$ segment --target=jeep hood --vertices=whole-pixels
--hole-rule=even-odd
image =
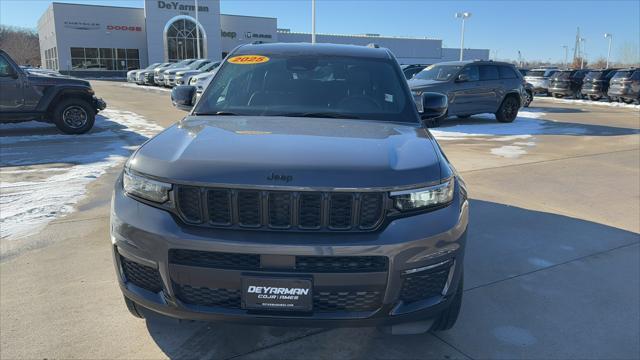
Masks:
[[[191,68],[185,67],[181,67],[177,68],[174,68],[165,70],[165,74],[175,74],[180,71],[186,71],[191,70]]]
[[[88,81],[68,76],[62,75],[58,75],[42,73],[35,73],[31,72],[28,75],[30,82],[34,85],[74,85],[87,87],[91,87]]]
[[[212,184],[354,188],[402,186],[432,182],[440,180],[440,153],[435,150],[435,141],[425,129],[416,126],[393,123],[361,120],[252,116],[200,116],[188,117],[167,129],[143,145],[132,157],[126,166],[132,170],[170,181]],[[288,176],[290,181],[270,180],[272,174]]]

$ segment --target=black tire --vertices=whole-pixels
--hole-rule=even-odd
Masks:
[[[525,97],[523,106],[525,107],[529,107],[529,106],[533,100],[533,96],[534,96],[532,92],[530,91],[526,91],[526,95]]]
[[[497,112],[495,114],[496,118],[499,122],[506,123],[512,122],[516,119],[520,105],[518,99],[513,95],[508,95],[503,101]]]
[[[598,101],[602,98],[600,96],[594,95],[589,95],[589,99],[592,101]]]
[[[431,331],[445,331],[451,329],[455,324],[458,318],[461,309],[463,293],[463,277],[464,273],[462,273],[456,292],[449,306],[444,310],[441,313],[435,320],[431,328]]]
[[[144,315],[142,311],[143,307],[142,307],[126,297],[123,297],[127,308],[129,311],[134,317],[144,319]]]
[[[439,127],[442,121],[445,120],[448,116],[448,112],[443,115],[443,116],[435,118],[429,119],[423,119],[423,121],[424,125],[428,128],[435,128]]]
[[[62,100],[53,110],[51,114],[54,123],[59,130],[67,134],[82,134],[87,132],[94,126],[96,112],[92,106],[86,101],[80,98],[68,98]]]
[[[552,96],[555,98],[562,98],[563,96],[562,94],[554,93],[552,93]]]
[[[622,101],[627,104],[633,104],[634,100],[633,99],[623,98]]]

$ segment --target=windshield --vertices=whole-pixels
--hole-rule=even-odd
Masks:
[[[632,73],[632,71],[617,71],[613,78],[615,79],[626,78],[630,77]]]
[[[210,60],[199,60],[190,64],[188,67],[189,68],[193,70],[201,69],[201,68],[210,63]]]
[[[586,81],[593,80],[597,80],[601,79],[604,73],[603,71],[591,71],[585,76],[584,80]]]
[[[526,76],[529,77],[544,77],[545,71],[546,70],[532,70],[528,72]]]
[[[437,65],[432,65],[426,68],[417,74],[412,78],[416,79],[427,80],[443,81],[447,81],[456,74],[463,67],[460,65],[439,65],[435,64]]]
[[[218,69],[214,79],[194,109],[194,114],[253,115],[327,117],[379,120],[398,122],[418,122],[415,105],[407,90],[404,78],[394,62],[384,59],[360,58],[341,56],[316,56],[265,54],[261,55],[235,56],[230,58]],[[245,58],[261,59],[247,63],[239,62]]]
[[[567,79],[571,77],[572,72],[568,71],[561,71],[556,73],[551,77],[554,79]]]
[[[158,66],[162,64],[160,63],[154,63],[150,65],[146,68],[145,69],[145,70],[152,69],[153,69]]]
[[[210,63],[209,63],[199,69],[200,70],[204,72],[206,72],[216,68],[220,63],[218,62],[212,62]]]
[[[192,63],[195,60],[184,60],[173,64],[168,67],[168,69],[178,68],[185,67]]]

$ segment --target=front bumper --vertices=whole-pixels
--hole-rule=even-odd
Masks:
[[[154,75],[154,83],[159,86],[160,86],[164,84],[164,76],[162,75]]]
[[[528,80],[524,79],[532,86],[534,93],[546,93],[548,89],[549,85],[549,81],[547,80],[537,80],[539,79]]]
[[[461,277],[468,218],[468,202],[459,200],[459,190],[451,205],[431,212],[393,220],[379,231],[364,233],[307,233],[195,228],[183,225],[167,212],[137,201],[124,194],[119,179],[112,199],[111,232],[114,258],[121,290],[126,297],[150,310],[172,317],[184,319],[225,321],[256,324],[300,326],[375,326],[417,321],[435,317],[447,306],[455,294]],[[310,313],[276,313],[265,311],[245,310],[235,302],[229,301],[213,304],[205,297],[224,296],[239,290],[243,275],[280,277],[309,278],[313,280],[314,310]],[[272,267],[265,265],[274,262],[296,264],[299,257],[328,259],[328,263],[338,258],[382,257],[386,258],[386,267],[361,271],[298,271],[295,267]],[[239,266],[214,267],[192,263],[177,263],[173,254],[183,250],[194,251],[200,254],[223,253],[232,256],[259,256],[259,267],[248,270]],[[435,290],[428,297],[405,301],[410,276],[436,279],[435,271],[442,281],[433,286]],[[127,279],[124,268],[133,264],[138,269],[141,265],[157,276],[159,285],[156,289]],[[319,304],[331,303],[332,307],[322,309],[316,305],[316,294]],[[228,291],[221,295],[220,289]]]
[[[167,75],[169,76],[165,76],[164,81],[164,85],[170,87],[175,86],[175,79],[176,79],[175,75]]]
[[[592,87],[588,88],[584,87],[581,89],[581,93],[584,95],[591,96],[600,96],[598,97],[606,96],[606,95],[605,91],[604,93],[601,87]]]
[[[566,95],[573,95],[575,94],[575,90],[573,90],[570,88],[566,88],[550,87],[548,90],[550,93]]]
[[[627,99],[640,99],[640,89],[636,90],[629,86],[614,86],[609,88],[608,95],[611,97]]]
[[[92,100],[94,108],[96,109],[96,112],[98,112],[105,109],[107,106],[106,102],[103,99],[93,96]]]

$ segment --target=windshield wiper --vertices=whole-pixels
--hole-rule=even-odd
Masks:
[[[218,111],[216,112],[204,112],[194,113],[194,115],[199,116],[209,116],[213,115],[222,116],[241,116],[241,114],[225,111]]]
[[[323,118],[327,118],[350,119],[359,119],[359,117],[352,115],[343,114],[328,112],[307,112],[305,113],[292,113],[274,114],[269,116],[274,116],[297,117],[302,117]]]

